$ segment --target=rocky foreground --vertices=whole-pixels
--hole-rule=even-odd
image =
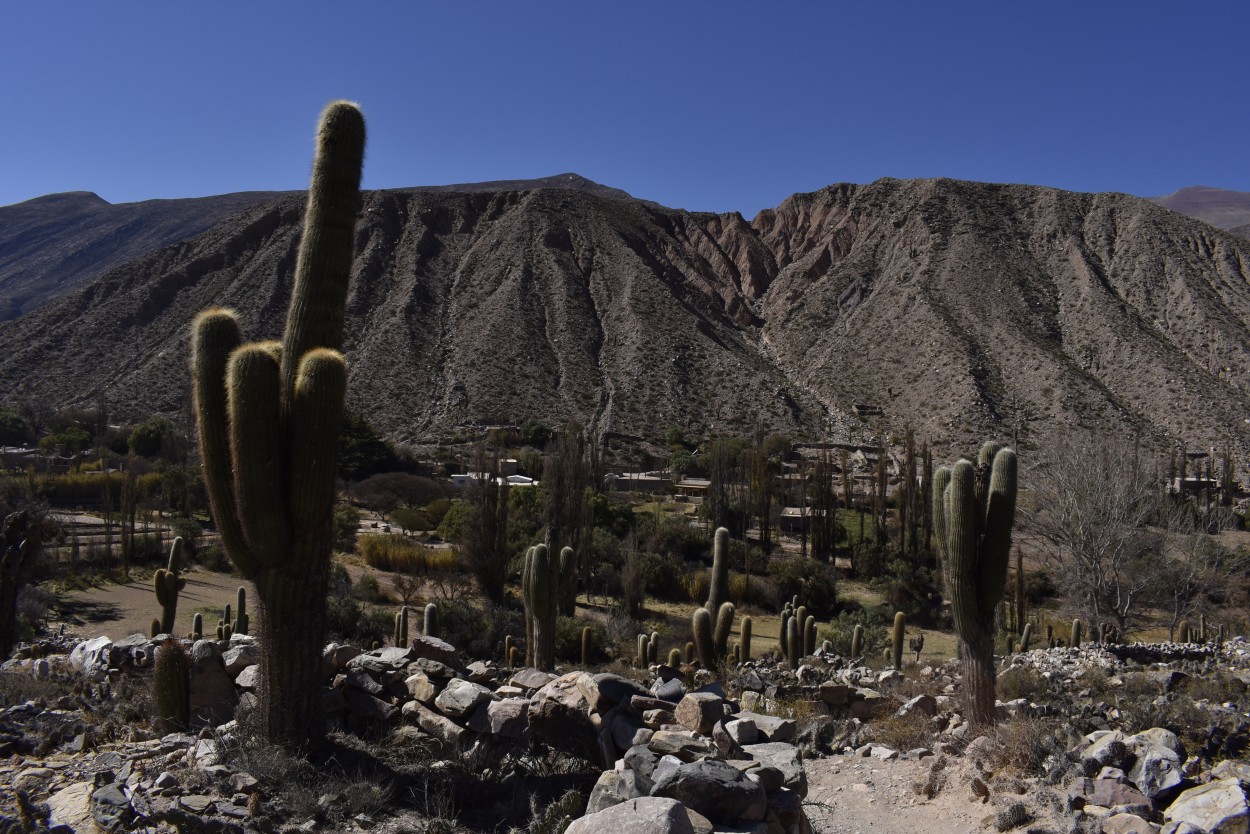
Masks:
[[[764,659],[741,665],[720,682],[690,668],[551,673],[464,661],[453,646],[430,636],[372,651],[332,643],[325,650],[324,706],[341,751],[321,771],[341,770],[354,755],[375,763],[352,781],[325,782],[259,746],[246,730],[260,660],[256,637],[187,641],[192,658],[192,731],[160,735],[144,698],[158,639],[137,635],[121,642],[53,640],[22,648],[3,668],[0,781],[6,784],[0,830],[257,832],[339,830],[418,831],[453,829],[471,817],[488,829],[516,816],[518,800],[543,791],[538,784],[572,775],[580,793],[532,806],[531,834],[605,832],[803,834],[843,832],[874,797],[871,778],[809,798],[810,784],[861,768],[856,762],[911,769],[910,797],[919,830],[944,830],[936,816],[951,798],[984,806],[974,817],[986,830],[1146,832],[1250,831],[1250,764],[1240,760],[1250,735],[1244,696],[1218,702],[1194,697],[1205,680],[1219,678],[1223,692],[1244,693],[1250,649],[1239,640],[1222,646],[1134,645],[1031,651],[1005,659],[999,692],[1024,695],[1000,703],[1001,725],[982,735],[959,715],[956,665],[877,671],[819,652],[794,671]],[[1154,716],[1184,732],[1186,739],[1164,726],[1139,726]]]

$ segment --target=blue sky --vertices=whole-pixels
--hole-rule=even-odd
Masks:
[[[316,115],[327,101],[344,96],[362,103],[370,133],[364,185],[374,188],[543,176],[570,170],[671,206],[752,215],[792,194],[843,181],[936,176],[1157,196],[1196,183],[1250,192],[1250,69],[1245,60],[1250,4],[1246,2],[750,2],[359,2],[136,2],[96,2],[9,2],[0,11],[0,206],[59,191],[91,190],[112,202],[305,187]]]

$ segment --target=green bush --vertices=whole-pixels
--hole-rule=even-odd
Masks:
[[[201,524],[193,518],[185,517],[174,517],[168,521],[173,536],[180,537],[184,540],[184,547],[188,553],[195,553],[199,540],[203,534],[203,529]]]
[[[788,600],[797,595],[801,604],[806,606],[809,613],[819,618],[831,616],[837,608],[836,585],[836,569],[829,564],[810,559],[788,557],[774,559],[769,566],[769,579],[775,587],[781,600]]]
[[[359,600],[368,603],[380,602],[383,598],[380,586],[375,576],[370,573],[364,573],[356,582],[352,588],[351,594]]]
[[[840,656],[847,657],[851,656],[851,645],[854,625],[863,625],[863,642],[860,656],[867,658],[878,656],[890,640],[889,630],[892,626],[892,615],[888,614],[881,607],[843,611],[829,624],[818,629],[818,643],[825,640],[830,641],[833,651]]]
[[[225,550],[220,545],[214,545],[199,549],[194,555],[197,563],[206,570],[221,573],[234,573],[234,567]]]
[[[467,657],[501,659],[505,637],[511,635],[518,645],[523,646],[525,630],[523,612],[508,607],[488,604],[474,604],[466,602],[451,602],[445,600],[438,602],[438,637],[453,645]]]
[[[590,663],[604,663],[609,661],[610,636],[607,627],[601,622],[569,617],[561,617],[557,619],[556,642],[556,658],[561,661],[580,664],[583,627],[589,626],[591,630],[591,652]]]
[[[687,567],[678,556],[670,552],[663,553],[645,552],[641,554],[641,566],[647,593],[658,599],[676,602],[688,602],[690,597],[686,579],[688,574]]]

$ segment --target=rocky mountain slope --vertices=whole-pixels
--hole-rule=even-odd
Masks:
[[[409,190],[365,194],[347,319],[351,405],[396,439],[419,440],[454,433],[459,426],[537,418],[551,425],[572,417],[603,431],[654,439],[673,424],[693,433],[749,430],[756,424],[809,436],[849,437],[911,426],[943,448],[962,449],[991,434],[1038,443],[1078,425],[1163,444],[1250,446],[1244,403],[1250,360],[1250,243],[1135,197],[939,180],[881,181],[868,185],[839,185],[793,197],[749,223],[736,214],[698,214],[568,189],[434,193]],[[178,409],[185,400],[188,323],[198,310],[217,303],[237,308],[251,337],[272,337],[281,326],[299,233],[300,196],[294,195],[253,207],[195,237],[117,267],[86,288],[0,327],[0,391],[22,389],[60,404],[91,401],[102,388],[120,416]],[[848,415],[857,403],[881,408],[862,422]]]
[[[14,318],[51,299],[80,288],[111,269],[139,257],[191,237],[248,208],[298,192],[255,191],[198,198],[147,201],[113,205],[92,192],[73,192],[49,195],[0,208],[0,321]],[[577,174],[567,173],[543,178],[418,187],[409,190],[437,192],[523,190],[538,188],[562,188],[617,199],[634,199],[626,192],[597,183]]]

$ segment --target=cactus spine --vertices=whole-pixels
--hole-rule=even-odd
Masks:
[[[935,530],[959,638],[970,721],[981,726],[994,720],[996,681],[994,659],[994,612],[1003,594],[1008,567],[1017,490],[1017,461],[1014,451],[989,442],[980,449],[977,465],[962,459],[951,467],[941,467],[935,472],[933,493]]]
[[[172,543],[166,568],[157,570],[154,577],[154,591],[162,610],[158,633],[173,634],[179,592],[186,586],[186,580],[179,576],[178,570],[183,544],[182,538],[177,536]]]
[[[527,553],[525,570],[527,575],[523,583],[525,594],[525,607],[531,623],[534,667],[544,671],[554,668],[556,617],[558,601],[558,561],[549,558],[547,546],[540,544],[535,546]]]
[[[902,661],[906,621],[906,616],[904,612],[900,611],[895,614],[892,631],[892,667],[897,670],[901,670],[903,665]]]
[[[244,344],[235,313],[213,308],[198,315],[192,331],[193,390],[205,484],[225,549],[240,571],[255,583],[263,616],[258,715],[261,736],[296,751],[320,744],[325,734],[319,687],[320,656],[326,625],[325,603],[333,538],[329,520],[333,505],[337,447],[346,388],[346,370],[341,350],[365,137],[364,120],[356,105],[335,101],[324,110],[318,127],[317,146],[283,342]]]
[[[703,668],[711,670],[715,668],[716,656],[713,638],[713,629],[712,616],[707,608],[696,608],[692,616],[692,630],[694,641],[700,664]]]
[[[744,616],[741,624],[740,635],[740,649],[741,661],[745,662],[751,658],[751,642],[753,626],[753,622],[751,616]]]
[[[246,591],[245,587],[241,586],[237,589],[236,602],[236,610],[234,624],[234,633],[243,635],[247,635],[250,621],[247,611],[246,598]]]
[[[711,571],[708,597],[704,607],[715,617],[720,609],[722,603],[728,600],[729,568],[729,531],[725,527],[720,527],[715,531],[713,546],[713,563]]]
[[[190,712],[190,679],[191,665],[190,658],[180,642],[171,638],[161,643],[156,649],[153,684],[158,720],[164,734],[186,730],[189,724]]]

